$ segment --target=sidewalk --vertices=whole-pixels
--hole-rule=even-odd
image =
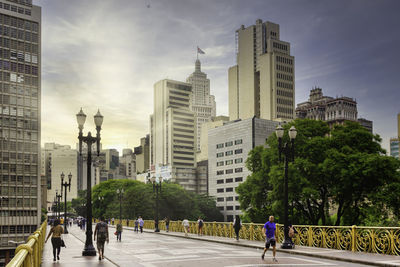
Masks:
[[[279,242],[277,245],[277,252],[286,253],[294,255],[299,255],[340,261],[349,262],[360,264],[376,266],[400,266],[400,256],[396,256],[359,252],[353,252],[345,250],[339,250],[302,246],[298,246],[294,249],[289,250],[280,248]],[[162,231],[159,233],[154,233],[154,230],[144,229],[144,232],[191,239],[202,241],[241,246],[246,247],[264,249],[264,242],[260,241],[239,240],[221,237],[209,236],[199,236],[195,234],[190,234],[186,238],[182,232],[168,232]],[[125,226],[124,229],[133,231],[134,228]],[[110,227],[116,227],[111,225],[110,225]]]
[[[53,262],[51,238],[45,244],[43,254],[42,267],[59,266],[89,267],[94,266],[115,267],[115,265],[106,259],[99,261],[98,259],[98,255],[93,257],[87,257],[82,256],[82,251],[84,247],[84,242],[76,237],[75,231],[82,231],[76,226],[72,226],[74,227],[68,229],[70,233],[63,235],[63,238],[67,247],[65,248],[61,248],[60,261]],[[47,233],[50,229],[49,227]],[[95,248],[96,246],[94,242]]]

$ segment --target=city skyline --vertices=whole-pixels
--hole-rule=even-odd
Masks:
[[[281,38],[292,44],[291,54],[295,57],[296,104],[307,100],[309,90],[314,86],[320,86],[327,95],[338,96],[343,95],[355,98],[358,104],[359,116],[374,121],[374,131],[383,137],[382,147],[389,149],[389,138],[396,135],[396,115],[400,110],[396,103],[397,89],[399,82],[396,66],[400,56],[396,49],[400,43],[400,38],[395,32],[400,23],[395,11],[400,5],[397,1],[339,1],[331,2],[309,1],[254,1],[250,6],[243,1],[202,1],[122,1],[96,2],[96,6],[89,2],[37,0],[33,3],[42,6],[43,43],[42,52],[42,143],[51,142],[70,145],[75,148],[78,132],[75,116],[81,105],[88,116],[84,131],[95,131],[92,117],[99,109],[105,118],[102,133],[103,147],[119,149],[137,146],[143,136],[149,133],[148,119],[153,107],[153,85],[159,80],[167,78],[182,81],[193,72],[197,45],[207,53],[200,56],[203,71],[208,74],[211,85],[211,94],[216,96],[217,115],[228,115],[228,68],[236,64],[235,45],[235,32],[242,25],[253,25],[258,18],[279,24],[281,28]]]

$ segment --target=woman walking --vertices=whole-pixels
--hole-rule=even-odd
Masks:
[[[61,234],[63,234],[64,230],[62,226],[60,224],[60,220],[58,219],[56,219],[53,224],[53,227],[51,227],[50,231],[47,237],[45,242],[47,242],[47,241],[52,234],[52,236],[51,241],[53,249],[53,261],[56,261],[56,256],[58,261],[61,258],[59,257],[60,253],[62,240],[61,239]]]
[[[121,237],[123,229],[122,223],[121,220],[120,220],[116,227],[117,237],[117,241],[120,241],[121,243]]]
[[[240,219],[239,215],[236,215],[236,216],[233,223],[233,227],[235,231],[236,237],[237,242],[239,239],[239,233],[242,226],[242,223]]]

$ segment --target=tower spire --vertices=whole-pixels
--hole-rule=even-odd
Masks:
[[[199,59],[197,59],[195,63],[195,72],[201,72],[201,64]]]

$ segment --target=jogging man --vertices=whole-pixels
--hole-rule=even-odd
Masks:
[[[269,248],[271,245],[273,248],[273,261],[276,262],[277,262],[276,257],[275,259],[276,253],[276,243],[275,234],[276,226],[274,222],[274,216],[270,216],[268,222],[266,222],[262,230],[263,232],[263,234],[266,239],[265,247],[262,255],[261,256],[262,260],[264,260],[264,257],[266,252]]]

